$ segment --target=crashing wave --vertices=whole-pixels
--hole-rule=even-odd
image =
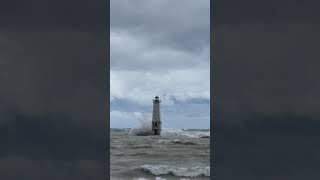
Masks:
[[[153,135],[153,132],[150,130],[145,129],[141,128],[133,128],[130,130],[130,134],[133,135],[140,136],[144,136]]]
[[[172,167],[164,165],[155,166],[149,165],[144,165],[140,167],[144,171],[156,176],[161,175],[172,175],[180,177],[199,177],[204,176],[209,177],[210,175],[210,167],[196,167],[184,168]]]
[[[210,138],[210,131],[206,130],[195,129],[175,128],[162,128],[161,135],[162,136],[168,136],[173,135],[178,136],[182,136],[190,138]],[[131,128],[129,132],[131,135],[140,136],[144,136],[153,135],[152,128],[152,114],[150,113],[148,113],[143,115],[143,118],[139,119],[138,119],[137,123],[138,121],[137,127]]]
[[[142,119],[138,119],[138,126],[134,128],[131,128],[129,133],[132,135],[141,136],[146,136],[151,135],[153,134],[152,129],[152,123],[151,114],[144,114],[143,118]]]

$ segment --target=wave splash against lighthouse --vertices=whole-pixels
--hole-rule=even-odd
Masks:
[[[154,135],[160,135],[162,129],[161,125],[160,110],[160,105],[161,101],[157,95],[153,100],[153,111],[152,116],[151,118],[151,114],[145,114],[143,118],[141,119],[139,119],[139,126],[135,128],[130,129],[130,134],[133,135],[141,136]]]

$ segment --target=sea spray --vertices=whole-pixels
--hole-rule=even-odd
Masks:
[[[130,129],[130,133],[131,135],[142,136],[152,135],[153,134],[152,129],[152,114],[150,113],[145,113],[141,119],[137,119],[137,127]]]

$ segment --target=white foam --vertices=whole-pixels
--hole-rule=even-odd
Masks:
[[[157,143],[161,143],[166,144],[170,143],[173,144],[180,144],[191,145],[195,145],[198,143],[187,141],[186,141],[178,139],[173,139],[175,140],[158,140]]]
[[[156,166],[148,165],[147,164],[140,167],[145,171],[157,176],[158,175],[172,175],[182,177],[189,177],[210,176],[210,167],[194,167],[184,168],[172,167],[164,165],[160,165]]]
[[[166,180],[166,178],[156,177],[155,180]]]
[[[187,141],[176,139],[171,141],[171,142],[175,144],[180,144],[191,145],[195,145],[198,143]]]
[[[134,180],[149,180],[149,179],[141,177],[137,178],[132,179]]]
[[[203,132],[197,131],[199,132],[195,131],[191,131],[193,132],[186,132],[180,135],[185,136],[191,138],[209,138],[210,136],[210,132]]]
[[[180,128],[163,128],[162,132],[161,133],[162,136],[168,136],[172,135],[181,136],[192,138],[210,138],[210,131],[205,132],[199,131],[188,131],[184,129]]]
[[[180,134],[184,132],[185,131],[181,128],[163,128],[161,134],[165,135],[176,134]]]
[[[170,143],[172,141],[168,140],[158,140],[157,143]]]
[[[141,177],[137,178],[132,179],[134,180],[151,180],[146,178]],[[155,180],[166,180],[166,178],[156,177]]]

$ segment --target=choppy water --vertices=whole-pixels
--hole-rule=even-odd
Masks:
[[[168,180],[175,179],[184,180],[188,179],[192,180],[197,179],[201,180],[210,179],[210,130],[196,130],[174,129],[166,129],[164,128],[161,136],[138,136],[131,132],[130,129],[111,129],[111,168],[111,179],[118,180],[118,179],[129,180],[133,179],[140,180]]]

